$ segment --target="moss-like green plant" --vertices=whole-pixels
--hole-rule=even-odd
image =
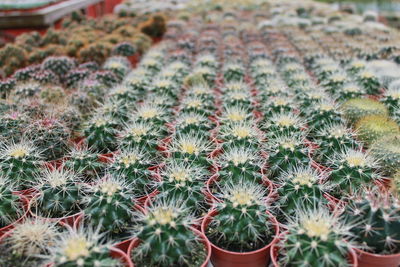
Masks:
[[[366,98],[358,98],[349,100],[342,104],[341,109],[343,113],[344,118],[348,120],[352,124],[359,120],[363,117],[370,115],[379,115],[386,116],[388,115],[388,111],[384,104],[378,102],[374,100]]]
[[[366,116],[361,119],[355,124],[355,128],[357,132],[357,137],[362,141],[369,145],[383,137],[391,135],[400,135],[400,128],[396,121],[384,116],[378,115],[372,115],[370,116]]]

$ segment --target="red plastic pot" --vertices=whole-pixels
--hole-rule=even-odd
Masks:
[[[114,158],[114,153],[108,153],[106,154],[100,154],[99,157],[99,161],[103,163],[109,164],[113,162]]]
[[[29,210],[29,200],[25,197],[22,195],[20,195],[20,198],[25,210],[21,217],[17,219],[17,220],[10,224],[1,228],[0,229],[0,238],[15,227],[15,225],[23,221],[28,215],[30,211]]]
[[[34,188],[30,188],[28,189],[17,191],[13,191],[13,194],[20,196],[24,196],[25,198],[29,200],[34,196],[37,194],[37,190]]]
[[[207,256],[204,262],[200,267],[207,267],[209,263],[212,249],[210,243],[206,237],[203,233],[193,228],[191,228],[194,233],[200,237],[202,241],[206,248],[207,254]],[[131,243],[128,249],[127,255],[131,258],[132,251],[140,244],[140,240],[136,238]],[[135,266],[133,262],[133,267]]]
[[[270,256],[272,264],[272,266],[276,267],[280,267],[280,265],[278,261],[279,252],[280,248],[278,242],[279,240],[283,238],[284,233],[280,235],[280,236],[272,246],[270,252]],[[350,266],[355,267],[359,266],[357,256],[354,250],[350,248],[349,253],[349,260]],[[384,265],[375,265],[375,267],[381,266],[383,267],[387,267]]]
[[[134,266],[129,256],[125,253],[119,249],[115,248],[111,248],[110,250],[110,254],[112,258],[117,259],[122,263],[124,267],[132,267]]]
[[[279,225],[276,219],[271,213],[267,211],[267,213],[270,217],[275,229],[275,235],[273,240],[267,245],[260,249],[254,251],[241,253],[229,251],[218,247],[209,241],[211,245],[212,250],[211,261],[214,267],[265,267],[269,263],[270,257],[270,252],[271,246],[275,243],[277,238],[279,235]],[[206,215],[202,223],[201,228],[202,233],[205,235],[206,229],[208,225],[211,221],[213,216],[217,214],[217,210],[213,210],[208,214]]]
[[[400,266],[400,253],[388,255],[383,255],[375,254],[360,250],[360,249],[355,248],[356,253],[358,257],[358,266],[361,267],[376,267],[380,266],[385,267],[396,267]]]

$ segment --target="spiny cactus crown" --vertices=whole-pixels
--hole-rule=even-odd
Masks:
[[[179,134],[174,137],[169,147],[169,150],[174,158],[182,160],[188,162],[192,161],[197,164],[205,166],[209,164],[207,159],[208,153],[212,151],[213,146],[212,146],[211,142],[196,134]]]
[[[344,103],[341,107],[342,112],[344,117],[352,124],[356,122],[363,117],[370,115],[381,115],[386,116],[388,115],[388,111],[384,104],[378,102],[374,100],[366,98],[354,98],[356,99],[351,99]]]
[[[119,135],[120,146],[124,148],[133,147],[141,147],[146,148],[150,152],[155,151],[158,142],[161,137],[161,130],[157,128],[155,129],[153,125],[148,122],[133,121],[125,124],[124,128],[122,130]]]
[[[136,117],[137,121],[140,121],[147,122],[153,125],[162,125],[166,122],[167,116],[165,109],[158,105],[152,104],[149,102],[145,103],[138,107],[136,112],[134,116]]]
[[[175,129],[177,133],[185,134],[194,133],[203,133],[205,136],[207,133],[207,131],[211,130],[212,126],[209,122],[208,118],[204,115],[193,112],[192,112],[182,114],[178,117],[177,117],[175,125]]]
[[[94,152],[93,149],[89,148],[84,143],[78,146],[74,146],[71,150],[67,155],[67,161],[64,163],[67,168],[81,174],[86,178],[92,179],[100,174],[101,174],[103,167],[104,169],[104,164],[99,161],[99,154]]]
[[[252,116],[252,113],[245,108],[244,108],[240,106],[225,106],[219,119],[220,120],[222,124],[239,123],[243,121],[247,121],[251,120]]]
[[[114,56],[107,59],[103,66],[103,69],[112,71],[118,78],[122,80],[123,77],[129,72],[131,68],[131,64],[130,63],[126,57],[118,56]]]
[[[283,134],[290,135],[298,133],[300,133],[301,130],[305,128],[305,122],[298,116],[292,113],[277,113],[267,120],[263,127],[270,135],[279,135]]]
[[[234,146],[248,146],[255,147],[259,146],[263,138],[262,134],[256,127],[253,122],[239,122],[237,123],[228,124],[222,126],[219,133],[220,139],[224,141],[225,145]]]
[[[380,139],[373,143],[370,148],[371,155],[379,161],[379,165],[381,166],[381,170],[388,175],[392,175],[397,172],[400,168],[400,135],[394,135],[392,136],[387,136]]]
[[[14,186],[11,180],[7,177],[3,175],[0,175],[0,228],[4,227],[4,226],[8,225],[19,218],[22,214],[21,208],[22,209],[20,201],[17,195],[13,194],[13,190]]]
[[[383,116],[375,115],[366,116],[359,120],[354,126],[357,132],[357,137],[362,141],[369,145],[383,137],[393,135],[400,135],[400,128],[396,121],[392,119]]]
[[[88,145],[97,151],[111,151],[115,149],[117,140],[116,139],[117,130],[116,129],[116,122],[109,116],[98,114],[91,119],[86,125],[84,131]]]

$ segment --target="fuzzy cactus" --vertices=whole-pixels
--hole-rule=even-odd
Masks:
[[[349,121],[352,124],[356,122],[363,117],[370,115],[379,115],[386,116],[388,115],[388,111],[384,104],[378,102],[374,100],[366,98],[355,98],[357,99],[352,99],[345,102],[341,107],[343,113],[343,117]]]
[[[136,111],[133,118],[139,122],[145,122],[150,124],[154,126],[159,126],[163,125],[167,122],[168,116],[168,115],[165,109],[148,101],[139,106]]]
[[[367,190],[362,194],[349,199],[348,203],[345,207],[344,214],[347,222],[352,226],[350,230],[354,236],[357,243],[366,250],[378,254],[394,254],[400,252],[400,244],[397,242],[400,237],[399,229],[400,223],[398,219],[400,215],[400,205],[399,200],[388,193],[383,192],[379,192],[375,189]]]
[[[82,206],[83,194],[82,184],[80,183],[80,175],[70,170],[66,169],[61,166],[60,168],[43,170],[38,176],[36,188],[39,194],[35,199],[32,207],[38,214],[49,217],[58,218],[74,214],[80,211]]]
[[[253,113],[248,110],[247,109],[240,106],[224,106],[222,110],[220,117],[219,115],[219,120],[220,124],[224,125],[227,124],[233,124],[247,121],[248,123],[253,117]]]
[[[2,174],[0,177],[0,229],[10,224],[20,218],[22,214],[22,206],[18,196],[12,193],[14,187],[13,183],[9,178]]]
[[[357,193],[361,188],[361,186],[370,184],[379,179],[379,177],[376,171],[377,167],[378,167],[376,159],[372,157],[370,153],[366,153],[359,150],[347,149],[337,153],[334,155],[330,166],[332,170],[329,175],[328,181],[332,185],[334,196],[340,196],[344,193]]]
[[[42,158],[41,155],[41,151],[30,141],[25,141],[25,140],[18,143],[2,143],[0,150],[0,169],[1,173],[5,175],[15,182],[16,189],[24,189],[28,188],[34,180],[40,168]]]
[[[177,84],[172,80],[168,78],[156,78],[151,85],[152,91],[157,94],[164,95],[174,98],[177,98],[179,92],[179,88]]]
[[[42,70],[47,70],[52,72],[59,76],[61,78],[62,78],[72,69],[76,66],[75,61],[71,58],[64,56],[60,56],[62,57],[49,57],[44,60],[41,66]]]
[[[201,266],[205,260],[207,254],[206,249],[199,238],[191,228],[193,217],[189,215],[189,211],[182,200],[174,199],[174,201],[161,201],[151,204],[147,209],[147,213],[136,212],[135,216],[137,223],[134,230],[134,236],[138,238],[140,243],[132,252],[132,258],[135,263],[141,266],[189,266],[187,265]]]
[[[393,135],[391,136],[386,136],[379,139],[374,142],[370,147],[370,153],[374,158],[378,159],[381,171],[386,174],[391,175],[395,174],[396,172],[400,170],[400,135]]]
[[[133,200],[134,196],[130,183],[126,181],[121,177],[114,175],[106,174],[104,177],[100,178],[87,188],[87,196],[84,201],[85,209],[85,216],[87,216],[89,224],[98,226],[99,230],[110,236],[119,236],[120,239],[126,232],[127,227],[132,223],[132,216],[134,204]]]
[[[117,135],[116,122],[108,116],[98,116],[92,118],[85,126],[84,133],[86,137],[88,145],[98,152],[112,151],[116,149],[117,142],[116,133]]]
[[[309,149],[305,144],[304,137],[300,136],[289,136],[281,135],[283,136],[278,136],[270,140],[266,150],[269,152],[268,161],[269,170],[271,177],[275,177],[285,171],[286,172],[295,167],[308,166],[310,162],[310,159],[308,155]]]
[[[73,267],[80,266],[87,267],[91,266],[114,267],[121,267],[122,263],[110,256],[110,250],[111,244],[106,243],[103,235],[99,234],[99,232],[91,227],[80,227],[77,229],[69,228],[68,230],[60,235],[49,249],[49,255],[42,255],[47,261],[53,263],[55,267]]]
[[[327,208],[317,207],[310,210],[302,208],[298,209],[296,216],[290,217],[287,226],[288,231],[283,240],[278,244],[282,247],[282,256],[280,260],[280,266],[290,266],[294,265],[305,266],[320,266],[324,267],[333,266],[350,266],[348,262],[348,256],[349,250],[352,246],[349,226],[342,222],[341,218],[332,213]]]
[[[224,72],[224,79],[229,82],[232,81],[240,81],[244,79],[245,71],[245,69],[241,64],[232,62],[224,65],[223,74]]]
[[[391,135],[400,135],[400,128],[396,121],[386,117],[378,115],[372,115],[370,116],[366,116],[361,119],[355,124],[355,128],[357,133],[357,137],[368,145],[371,145],[374,141],[378,140],[383,137]]]
[[[209,116],[212,115],[215,107],[213,101],[205,101],[205,100],[198,97],[192,96],[188,96],[183,99],[181,105],[180,112],[183,113],[195,113],[200,114],[205,116]]]
[[[211,242],[219,247],[230,251],[241,252],[246,252],[256,250],[265,246],[271,241],[274,234],[271,220],[271,216],[267,211],[267,207],[265,201],[266,189],[261,185],[248,182],[240,181],[235,184],[228,184],[221,189],[221,193],[217,196],[223,201],[216,204],[216,215],[211,218],[211,221],[206,230],[206,234]],[[243,231],[243,229],[252,229],[248,231]]]
[[[24,221],[15,225],[14,229],[4,239],[0,245],[0,265],[6,267],[38,266],[44,265],[45,261],[42,256],[49,255],[49,250],[57,239],[59,235],[59,229],[57,229],[56,223],[45,220],[29,218]]]

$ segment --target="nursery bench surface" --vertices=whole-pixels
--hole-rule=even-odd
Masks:
[[[46,7],[36,10],[32,12],[24,11],[0,12],[0,28],[11,28],[32,27],[36,27],[51,26],[55,22],[61,18],[77,10],[82,9],[97,3],[104,2],[104,0],[68,0]]]

